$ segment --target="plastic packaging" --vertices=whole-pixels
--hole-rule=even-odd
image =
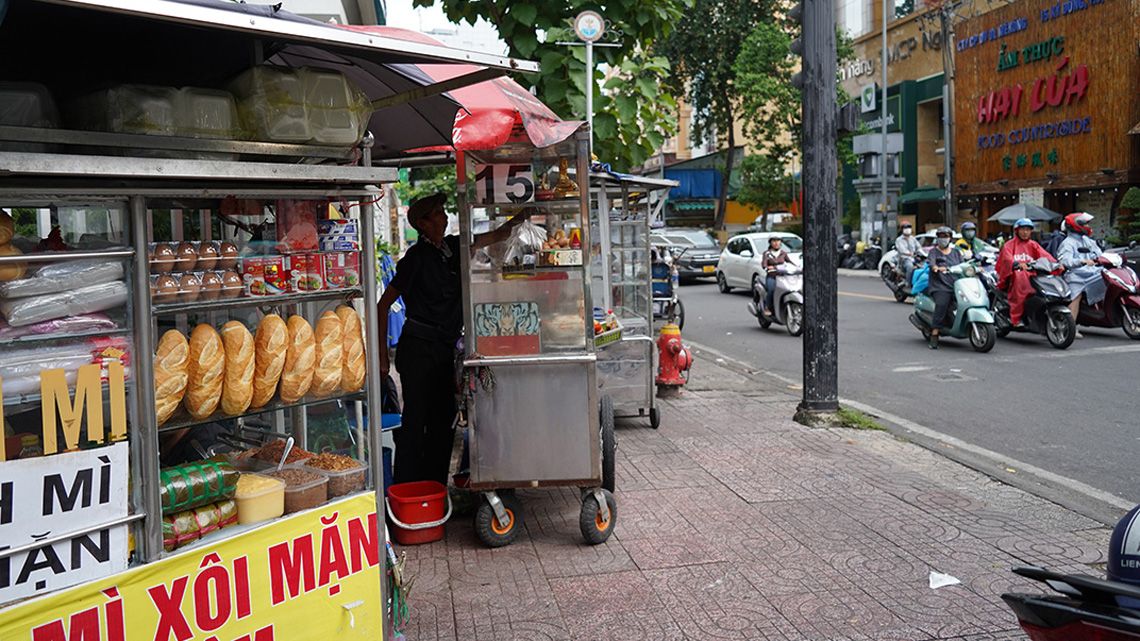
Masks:
[[[235,496],[238,514],[238,522],[243,525],[255,523],[279,517],[284,513],[284,500],[286,483],[282,480],[258,474],[242,473],[238,481]]]
[[[49,91],[43,85],[32,83],[6,83],[0,83],[0,125],[45,128],[59,128],[59,115],[54,101]],[[32,143],[0,142],[0,151],[39,153],[51,152],[56,149],[55,145]]]
[[[323,254],[325,261],[325,281],[327,289],[351,288],[360,285],[359,260],[359,254],[354,252],[327,252]]]
[[[227,298],[236,298],[242,295],[243,287],[242,279],[234,270],[212,271],[175,272],[152,275],[150,279],[150,294],[155,304],[187,303],[199,300],[210,301]]]
[[[533,267],[536,263],[536,254],[542,249],[542,245],[546,240],[546,232],[540,227],[527,220],[516,226],[507,242],[507,250],[504,261],[506,265],[517,267]]]
[[[70,387],[74,385],[78,369],[84,365],[91,364],[94,360],[91,346],[87,342],[68,345],[7,350],[0,362],[0,378],[3,382],[3,392],[7,397],[40,393],[40,375],[43,370],[54,369],[64,369],[66,382]]]
[[[362,138],[371,115],[371,106],[365,94],[340,73],[316,69],[302,69],[299,73],[303,83],[313,142],[331,145],[354,145]]]
[[[238,115],[246,134],[256,140],[274,142],[303,143],[313,139],[305,101],[305,88],[303,79],[294,72],[266,66],[257,66],[246,71],[233,80],[229,87],[237,102]]]
[[[166,515],[184,511],[232,497],[236,489],[239,473],[228,463],[205,460],[162,469],[160,473],[160,489],[162,512]]]
[[[92,313],[51,320],[21,327],[13,327],[0,318],[0,341],[7,340],[13,340],[27,336],[33,336],[59,334],[67,334],[71,335],[118,329],[118,324],[105,314],[99,313]]]
[[[257,256],[243,258],[241,262],[242,273],[241,278],[244,291],[246,296],[271,296],[290,292],[292,288],[290,280],[290,273],[286,266],[286,258],[282,256]]]
[[[324,504],[328,498],[327,488],[329,480],[326,476],[310,470],[293,468],[274,472],[268,475],[286,482],[284,501],[284,509],[286,514],[292,513],[311,508]]]
[[[239,522],[239,509],[235,500],[224,500],[219,502],[188,510],[172,515],[164,516],[162,522],[164,551],[169,552],[201,538],[212,532],[229,526]]]
[[[123,263],[117,260],[83,260],[49,265],[42,268],[32,276],[17,280],[0,283],[0,297],[11,298],[45,295],[123,279],[124,274]]]
[[[0,301],[0,312],[11,326],[17,327],[29,325],[53,319],[106,310],[121,306],[127,301],[129,292],[125,283],[120,280],[81,288],[71,291],[40,296]]]
[[[306,200],[283,200],[276,201],[276,230],[281,252],[288,253],[317,251],[319,246],[319,237],[317,225],[318,213],[326,207],[325,202]]]
[[[200,88],[186,87],[179,90],[176,97],[176,119],[177,135],[196,138],[225,139],[236,139],[240,137],[236,103],[230,92]]]
[[[365,477],[366,467],[360,462],[346,456],[329,453],[321,453],[308,460],[305,467],[328,478],[327,494],[330,499],[363,490],[365,485]]]
[[[176,105],[178,94],[175,88],[143,85],[122,85],[83,96],[71,102],[66,109],[68,118],[73,126],[83,129],[108,132],[167,136],[176,134]]]

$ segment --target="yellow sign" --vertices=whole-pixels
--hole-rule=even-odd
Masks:
[[[383,639],[380,582],[383,554],[372,492],[349,498],[193,550],[110,577],[0,610],[0,641],[239,641]]]

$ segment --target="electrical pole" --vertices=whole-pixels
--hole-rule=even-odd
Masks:
[[[881,135],[880,182],[881,189],[880,200],[881,224],[879,232],[881,246],[885,246],[887,240],[888,196],[888,177],[887,173],[888,157],[888,107],[887,103],[888,85],[888,0],[882,0],[881,65],[881,101],[880,110],[881,116],[880,131]]]
[[[954,32],[952,23],[954,12],[960,3],[954,2],[938,8],[944,73],[943,104],[944,145],[944,219],[947,226],[953,227],[956,221],[956,202],[953,195],[954,185],[954,171],[953,160],[954,138],[953,120],[954,106],[954,85],[955,73],[953,53]]]
[[[834,0],[804,0],[791,10],[793,19],[802,22],[802,36],[792,43],[792,52],[802,56],[802,70],[792,81],[803,93],[802,128],[803,152],[805,309],[803,343],[803,398],[796,417],[803,422],[814,422],[812,416],[834,413],[838,408],[838,341],[837,337],[836,200],[833,195],[838,182],[837,145],[835,6]]]

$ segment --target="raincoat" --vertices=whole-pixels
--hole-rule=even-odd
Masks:
[[[1030,278],[1030,272],[1013,269],[1016,263],[1031,262],[1043,257],[1053,260],[1052,256],[1034,240],[1024,241],[1015,236],[1004,244],[1000,253],[996,268],[999,278],[999,287],[1007,293],[1010,307],[1010,319],[1013,326],[1020,323],[1025,301],[1034,291]]]
[[[1084,265],[1084,260],[1094,260],[1102,254],[1101,249],[1093,239],[1086,235],[1071,232],[1060,244],[1057,257],[1066,269],[1064,277],[1069,285],[1074,299],[1083,292],[1089,305],[1094,305],[1103,300],[1107,289],[1102,274],[1102,267],[1095,265]],[[1080,252],[1080,248],[1087,248],[1087,252]]]

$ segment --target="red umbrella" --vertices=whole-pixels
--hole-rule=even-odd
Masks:
[[[498,148],[507,142],[516,126],[521,124],[534,147],[543,148],[565,140],[582,126],[583,121],[564,121],[522,86],[505,76],[447,92],[463,107],[456,114],[453,130],[453,143],[451,147],[432,147],[413,151],[485,150]],[[422,33],[394,27],[343,25],[348,29],[416,42],[438,45],[444,44]],[[438,83],[478,71],[480,67],[473,65],[443,64],[414,65]]]

